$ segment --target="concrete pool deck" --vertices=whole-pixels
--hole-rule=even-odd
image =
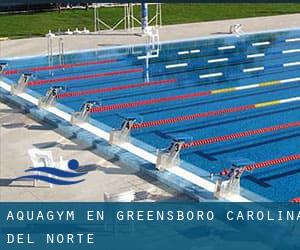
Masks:
[[[119,193],[131,190],[136,191],[137,200],[141,199],[162,200],[185,200],[189,198],[172,190],[160,184],[152,178],[138,176],[136,172],[129,168],[119,167],[117,161],[110,162],[105,160],[89,150],[89,149],[56,133],[51,125],[38,123],[27,116],[20,109],[0,103],[0,192],[0,201],[103,201],[103,196],[104,192],[113,193]],[[55,186],[51,189],[44,184],[40,183],[38,187],[32,187],[32,181],[24,182],[15,182],[8,186],[10,178],[24,175],[24,170],[32,165],[26,150],[34,147],[52,151],[56,161],[60,155],[66,160],[74,158],[80,162],[81,167],[89,172],[85,178],[85,182],[75,185],[64,187]]]
[[[249,32],[262,31],[272,29],[282,29],[299,27],[300,21],[300,14],[291,14],[287,15],[283,15],[267,17],[248,18],[229,20],[196,23],[164,26],[159,29],[160,39],[162,41],[192,38],[203,36],[228,34],[230,25],[239,23],[242,24],[244,32]],[[131,44],[136,44],[145,43],[145,37],[140,36],[140,30],[127,31],[117,30],[115,31],[104,31],[99,34],[92,35],[58,36],[64,38],[64,46],[66,51],[85,49],[92,49],[110,46],[117,46]],[[11,40],[0,42],[0,57],[5,57],[24,56],[46,54],[47,52],[47,38],[43,37],[34,38]],[[57,37],[53,43],[54,53],[58,51],[58,39]]]
[[[138,192],[144,192],[149,190],[154,200],[168,200],[169,198],[177,200],[186,200],[186,197],[172,191],[165,187],[161,188],[156,186],[158,183],[150,179],[145,181],[140,178],[131,170],[118,167],[117,163],[113,164],[100,158],[81,146],[62,137],[53,131],[53,128],[35,122],[17,110],[1,104],[0,109],[1,136],[0,175],[2,186],[0,183],[0,200],[33,200],[52,201],[56,200],[61,201],[102,201],[104,192],[117,193],[133,189]],[[6,185],[8,177],[21,175],[25,169],[30,163],[27,153],[28,147],[41,146],[47,149],[53,149],[56,155],[61,155],[67,159],[72,157],[78,159],[83,166],[97,165],[97,170],[91,171],[88,176],[87,182],[75,186],[64,188],[55,187],[55,198],[52,190],[47,188],[33,188],[26,184],[16,185],[11,187]],[[233,23],[243,23],[245,31],[254,31],[270,29],[288,28],[295,27],[299,24],[300,18],[300,14],[282,16],[212,22],[196,24],[188,24],[163,27],[160,32],[161,38],[163,40],[181,39],[189,37],[194,37],[217,33],[221,34],[227,32],[229,25]],[[119,45],[137,43],[143,43],[145,38],[134,35],[127,35],[119,31],[114,32],[107,32],[101,35],[92,35],[87,37],[78,36],[66,37],[65,42],[66,51],[73,50],[91,48],[96,48],[98,43],[102,46]],[[45,53],[46,43],[46,38],[33,38],[31,39],[26,39],[3,42],[2,51],[4,56],[21,56]],[[14,155],[21,155],[15,159]]]

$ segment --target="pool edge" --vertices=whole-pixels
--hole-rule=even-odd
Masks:
[[[4,102],[4,103],[13,105],[18,107],[27,113],[33,119],[40,122],[46,122],[54,127],[54,131],[60,134],[66,138],[72,140],[76,139],[79,142],[89,147],[91,150],[107,160],[115,159],[117,158],[120,166],[127,167],[132,169],[143,175],[149,176],[163,184],[168,186],[177,191],[181,192],[198,201],[210,201],[214,200],[212,193],[168,171],[156,171],[154,164],[153,164],[115,145],[111,145],[106,141],[89,132],[70,123],[44,109],[39,109],[37,106],[18,96],[13,96],[6,90],[0,87],[0,101]]]

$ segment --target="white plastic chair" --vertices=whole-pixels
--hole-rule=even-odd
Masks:
[[[85,26],[83,30],[82,29],[82,34],[89,34],[91,32],[87,29],[86,28]]]
[[[104,193],[104,201],[107,202],[130,202],[134,201],[135,197],[135,192],[132,190],[121,193],[115,194],[110,194],[107,192]]]
[[[34,148],[28,150],[28,153],[32,162],[34,168],[41,167],[56,167],[56,165],[53,159],[52,152],[50,151],[44,151]],[[34,179],[33,184],[36,188],[37,184],[37,180],[35,180]],[[40,175],[40,172],[36,171],[38,172],[34,172],[38,175]],[[54,184],[50,184],[51,189],[53,185]],[[49,177],[52,175],[48,174]]]
[[[66,32],[63,33],[66,35],[73,35],[73,32],[69,29],[68,28]]]
[[[49,38],[51,38],[55,37],[55,34],[50,31],[52,30],[49,30],[49,31],[45,36]]]
[[[82,31],[80,31],[77,27],[73,32],[74,35],[77,35],[82,33]]]

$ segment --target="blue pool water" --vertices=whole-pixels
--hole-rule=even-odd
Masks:
[[[124,47],[98,51],[78,52],[65,55],[65,65],[83,63],[82,65],[50,70],[35,70],[48,65],[48,57],[37,57],[8,59],[8,71],[18,69],[16,73],[4,76],[16,82],[22,72],[33,71],[34,75],[31,82],[46,81],[42,84],[33,85],[28,87],[42,96],[52,86],[65,86],[69,92],[134,85],[149,81],[175,80],[171,83],[119,89],[98,93],[58,99],[57,102],[66,106],[70,112],[78,111],[84,102],[96,99],[103,106],[148,100],[250,85],[295,78],[299,79],[291,82],[235,91],[188,98],[179,98],[175,100],[118,109],[90,114],[92,118],[112,128],[119,128],[125,115],[132,113],[140,115],[144,122],[236,107],[296,97],[300,96],[300,30],[290,30],[234,36],[223,36],[204,39],[166,43],[161,45],[159,57],[150,59],[148,68],[144,59],[137,58],[146,54],[147,46]],[[189,136],[196,140],[300,121],[300,100],[287,103],[252,109],[245,111],[207,117],[134,130],[132,136],[158,149],[167,147],[173,137],[179,134]],[[181,152],[181,159],[209,172],[218,172],[229,166],[232,160],[242,158],[257,162],[269,160],[300,153],[300,127],[288,129],[262,134],[186,149]],[[270,200],[287,201],[300,195],[300,161],[295,161],[280,165],[261,169],[243,175],[241,183],[244,188]],[[88,63],[103,60],[113,60],[102,64],[88,64]],[[101,77],[92,77],[93,74],[115,72]],[[55,55],[53,64],[58,66],[59,60]],[[209,78],[208,74],[218,74]],[[46,82],[55,78],[56,82]],[[81,76],[92,76],[87,78]]]

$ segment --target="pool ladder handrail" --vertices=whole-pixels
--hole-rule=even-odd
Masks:
[[[55,37],[55,36],[49,29],[49,33],[47,35],[46,33],[47,41],[47,49],[48,65],[49,67],[53,66],[53,37]],[[54,72],[49,69],[49,75],[52,75],[53,73]]]
[[[150,81],[149,61],[152,57],[153,58],[159,57],[160,47],[160,42],[159,33],[158,29],[153,29],[153,27],[148,26],[144,31],[147,39],[147,43],[145,61],[145,74],[144,79],[145,77],[145,81]]]
[[[159,33],[158,29],[152,29],[154,28],[149,26],[146,30],[145,28],[145,34],[147,38],[147,44],[149,48],[151,56],[152,55],[159,55],[160,45],[160,40]]]
[[[63,38],[59,38],[58,44],[59,52],[59,63],[60,65],[64,65],[65,62],[64,57],[64,42]],[[65,69],[63,68],[62,68],[63,70]]]
[[[55,36],[55,34],[51,33],[51,31],[50,30],[48,34],[46,34],[47,40],[47,49],[48,65],[50,68],[54,65],[53,46],[53,39]],[[63,38],[59,38],[58,43],[58,53],[59,63],[60,65],[64,65],[65,64],[64,51],[64,42]],[[49,69],[49,75],[53,75],[53,70]],[[63,69],[64,71],[64,68]]]

